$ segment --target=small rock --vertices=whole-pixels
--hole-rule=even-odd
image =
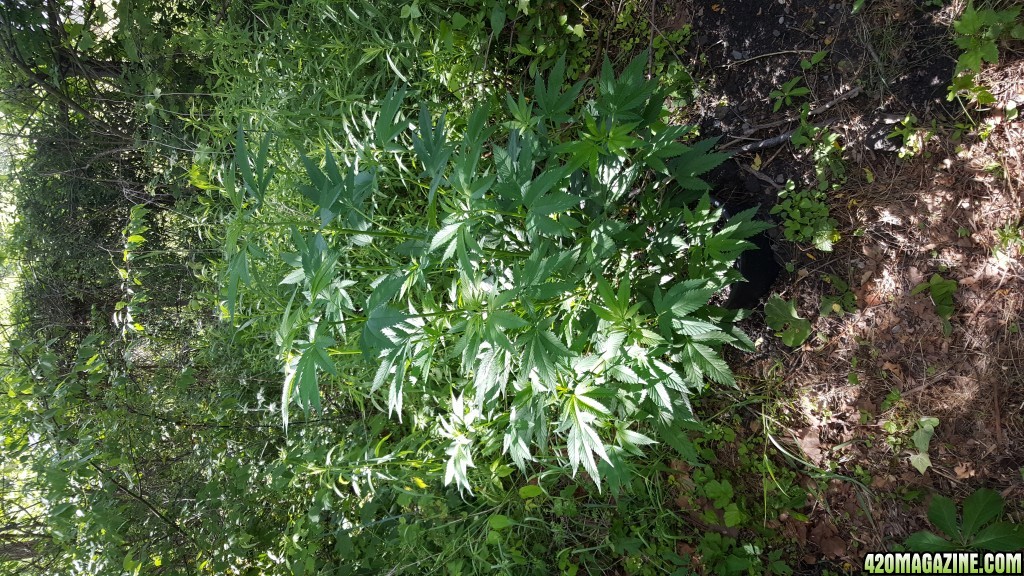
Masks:
[[[781,32],[778,30],[773,30],[773,36],[777,37],[781,36]]]
[[[734,60],[741,60],[745,58],[745,54],[739,51],[732,51],[731,55]]]
[[[785,176],[782,174],[778,174],[775,178],[776,183],[783,184],[786,180]]]

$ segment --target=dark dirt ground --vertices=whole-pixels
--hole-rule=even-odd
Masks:
[[[810,508],[808,521],[774,520],[803,550],[801,573],[858,570],[865,552],[887,550],[928,525],[925,514],[931,493],[959,500],[981,486],[1002,492],[1012,519],[1024,520],[1024,339],[1020,335],[1024,295],[1020,244],[1001,244],[996,230],[1008,224],[1019,227],[1024,216],[1024,121],[1004,122],[1001,111],[1010,100],[1024,106],[1024,60],[1019,46],[1003,46],[1001,63],[981,74],[999,102],[988,109],[967,110],[945,98],[957,55],[948,29],[966,2],[952,2],[940,9],[905,0],[868,1],[863,13],[851,14],[851,2],[778,0],[701,2],[677,0],[658,5],[676,21],[691,24],[694,35],[687,53],[693,77],[702,83],[689,121],[700,125],[703,135],[723,135],[719,146],[731,150],[784,133],[799,124],[795,105],[774,112],[768,94],[793,77],[803,74],[811,108],[835,101],[835,105],[813,118],[841,135],[847,180],[828,200],[842,237],[831,253],[794,245],[773,232],[772,243],[779,260],[794,263],[793,273],[783,273],[773,288],[815,323],[811,338],[800,348],[790,349],[763,328],[763,320],[755,317],[746,329],[759,337],[760,354],[730,358],[748,393],[770,396],[761,408],[776,424],[774,430],[763,430],[803,458],[808,487],[817,486],[810,475],[835,474]],[[787,143],[737,155],[723,185],[727,201],[763,204],[765,217],[785,179],[809,182],[813,164]],[[945,336],[929,296],[910,292],[936,272],[958,281],[951,335]],[[829,290],[825,273],[845,279],[858,300],[855,313],[820,318],[819,301]],[[922,154],[900,159],[897,141],[885,137],[908,112],[928,131]],[[929,415],[940,420],[929,450],[932,466],[922,475],[908,463],[918,419]],[[805,73],[798,63],[821,49],[830,53],[822,63]]]

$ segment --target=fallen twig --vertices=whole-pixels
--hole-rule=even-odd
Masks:
[[[789,141],[796,130],[792,129],[785,132],[779,135],[766,139],[760,141],[747,144],[736,149],[736,153],[745,153],[764,149],[782,145]]]
[[[777,136],[756,142],[750,143],[740,147],[735,151],[742,153],[773,147],[783,144],[793,135],[794,129]],[[813,109],[808,112],[808,117],[821,114],[829,110],[841,102],[858,96],[861,91],[860,87],[856,87],[849,90],[832,100]],[[757,131],[786,124],[800,119],[798,117],[792,117],[780,121],[752,127],[747,132],[748,136]],[[731,140],[719,149],[728,150],[734,145],[746,139],[745,136]],[[817,126],[819,127],[830,124],[830,121]]]
[[[820,114],[830,109],[840,102],[853,98],[859,95],[862,89],[858,86],[847,91],[830,101],[809,111],[808,115],[811,116]]]
[[[742,163],[738,163],[741,169],[769,185],[771,187],[776,190],[782,189],[781,185],[768,175],[754,169]]]
[[[740,60],[733,61],[724,65],[725,68],[729,68],[763,58],[781,55],[792,54],[800,54],[809,53],[813,54],[814,50],[786,50],[763,54]]]
[[[791,137],[798,129],[791,129],[779,135],[766,139],[757,142],[753,142],[735,149],[735,153],[744,153],[751,152],[782,145],[789,141]],[[835,123],[834,119],[812,125],[816,128],[823,128]],[[724,151],[732,151],[728,149],[721,149]]]

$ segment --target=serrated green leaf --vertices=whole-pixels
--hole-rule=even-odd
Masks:
[[[571,170],[568,166],[547,166],[539,176],[532,180],[526,188],[523,195],[523,204],[529,209],[535,201],[545,195],[568,176]]]
[[[503,394],[509,373],[509,367],[510,359],[508,350],[500,347],[491,347],[481,352],[477,359],[473,381],[473,388],[475,392],[475,401],[477,406],[489,407]]]
[[[548,216],[563,212],[580,204],[581,200],[579,197],[560,191],[554,191],[536,198],[528,207],[529,212],[535,216]]]
[[[728,365],[715,350],[706,345],[690,342],[683,347],[683,360],[691,362],[700,368],[700,371],[707,375],[710,379],[720,384],[735,385],[735,381]]]
[[[397,346],[401,341],[405,333],[404,324],[408,318],[407,314],[384,305],[373,308],[369,311],[360,340],[360,345],[366,358],[372,360],[376,358],[377,352]]]
[[[669,419],[655,418],[652,423],[658,431],[658,437],[672,448],[687,462],[693,465],[700,464],[700,458],[692,441],[689,437],[686,430],[679,426],[681,419],[676,420],[677,416],[671,415]]]
[[[1003,500],[999,492],[982,487],[966,498],[963,503],[963,514],[962,531],[965,538],[969,539],[977,533],[983,525],[1001,516],[1003,511]]]
[[[241,250],[233,256],[229,262],[227,272],[228,278],[226,300],[229,313],[229,322],[233,323],[238,293],[239,285],[248,285],[250,281],[247,251]]]
[[[596,389],[582,386],[578,386],[572,398],[576,404],[577,409],[583,409],[596,414],[607,416],[611,414],[607,407],[601,404],[594,396],[600,391]]]
[[[913,551],[924,552],[938,552],[957,551],[959,547],[944,539],[930,532],[924,531],[920,531],[911,535],[906,542],[907,548]]]
[[[243,176],[243,183],[250,195],[256,197],[258,193],[258,187],[250,163],[250,158],[246,144],[245,134],[241,124],[236,129],[235,146],[235,164]]]
[[[306,276],[304,270],[301,268],[296,268],[282,279],[280,283],[282,285],[296,284],[300,283],[304,281]]]
[[[612,329],[603,335],[598,344],[597,348],[602,357],[609,360],[613,359],[622,352],[622,348],[628,335],[623,329]]]
[[[636,446],[650,445],[658,442],[645,435],[635,431],[626,428],[618,429],[618,439],[624,443]]]
[[[664,296],[660,308],[661,311],[670,311],[676,318],[681,318],[697,310],[708,303],[709,300],[714,293],[714,289],[708,288],[688,289],[685,285],[677,284],[670,289]]]
[[[996,522],[982,529],[971,541],[972,547],[983,550],[998,552],[1020,552],[1024,547],[1024,531],[1021,526],[1004,522]]]
[[[465,222],[456,222],[445,226],[438,231],[431,240],[429,248],[429,252],[432,252],[443,246],[447,246],[451,244]]]
[[[446,453],[449,457],[447,462],[444,481],[445,485],[449,485],[454,481],[461,492],[472,493],[468,477],[468,468],[475,468],[470,449],[471,445],[463,435],[455,438],[451,441],[446,449]]]
[[[406,125],[400,120],[399,112],[406,93],[404,88],[400,89],[392,87],[381,102],[381,109],[374,126],[378,145],[382,148],[387,148],[397,135],[406,129]]]
[[[676,333],[687,336],[696,337],[712,333],[716,333],[721,334],[718,325],[712,323],[699,320],[694,320],[687,318],[682,319],[673,320],[671,324]]]
[[[525,328],[530,324],[522,318],[514,314],[505,311],[497,310],[488,313],[488,320],[503,329],[508,330],[515,330]]]
[[[302,354],[296,368],[293,378],[297,386],[293,386],[299,407],[308,414],[311,409],[319,409],[319,390],[316,375],[316,355],[315,346],[309,346]]]
[[[928,509],[928,520],[945,534],[952,538],[960,538],[960,530],[957,525],[957,516],[956,507],[952,500],[944,496],[938,495],[934,495]]]
[[[608,409],[592,398],[586,396],[587,389],[583,388],[572,395],[566,402],[566,413],[563,419],[564,426],[568,427],[567,448],[570,463],[574,476],[581,464],[600,490],[600,479],[595,458],[595,454],[604,461],[610,461],[607,452],[593,424],[597,420],[593,412],[606,413]]]
[[[726,527],[735,527],[741,525],[744,519],[744,516],[735,503],[731,503],[725,507],[724,514],[724,520]]]
[[[532,370],[536,369],[542,391],[554,390],[557,380],[558,366],[571,356],[570,352],[565,346],[554,334],[547,330],[531,330],[522,336],[520,340],[523,351],[523,357],[521,369],[524,375],[529,375]]]

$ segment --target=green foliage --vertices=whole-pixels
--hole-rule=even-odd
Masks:
[[[846,177],[845,165],[841,157],[842,149],[840,142],[840,136],[824,127],[815,126],[809,122],[809,106],[805,104],[802,108],[800,124],[791,137],[792,144],[798,149],[804,149],[810,151],[810,158],[814,165],[815,172],[816,186],[822,192],[836,188],[845,181]]]
[[[975,74],[970,72],[965,71],[954,77],[948,89],[947,101],[951,101],[955,99],[959,96],[966,96],[969,101],[976,102],[980,105],[985,106],[992,104],[996,102],[995,96],[991,92],[986,86],[978,82]]]
[[[624,2],[614,17],[622,61],[650,44],[655,54],[635,59],[620,75],[596,57],[602,20],[586,10],[524,2],[257,2],[173,2],[98,4],[79,23],[70,4],[50,3],[62,26],[28,5],[4,4],[3,23],[25,61],[55,92],[8,65],[2,73],[21,80],[3,100],[4,123],[31,128],[30,153],[16,160],[14,242],[4,246],[5,265],[17,262],[21,281],[3,372],[3,525],[26,528],[25,561],[0,562],[4,574],[418,574],[437,570],[454,574],[674,573],[740,558],[754,571],[786,572],[777,535],[763,526],[747,486],[704,465],[696,492],[714,508],[716,521],[744,531],[736,540],[707,544],[672,504],[679,495],[664,480],[675,453],[695,463],[722,444],[724,433],[705,440],[688,400],[709,385],[735,385],[721,347],[753,348],[730,313],[710,304],[714,294],[740,278],[731,264],[765,226],[744,213],[723,222],[701,177],[725,158],[688,128],[666,123],[665,96],[687,98],[693,83],[677,55],[690,30],[655,31],[640,3]],[[743,469],[762,475],[765,511],[797,514],[805,496],[792,471],[754,457],[747,441]],[[691,558],[677,547],[685,537],[707,560]],[[528,74],[531,85],[507,95]]]
[[[824,318],[834,313],[841,316],[845,313],[852,313],[856,311],[856,295],[851,291],[847,282],[838,276],[831,274],[824,275],[824,280],[831,288],[830,293],[822,296],[820,308],[820,313]]]
[[[421,178],[405,213],[374,215],[382,187],[397,187],[408,181],[387,180],[363,157],[337,162],[328,150],[323,167],[304,159],[309,184],[299,185],[318,219],[291,228],[292,251],[280,256],[294,268],[284,276],[278,302],[288,301],[276,332],[285,371],[281,413],[286,422],[293,400],[308,414],[319,409],[320,376],[348,372],[348,350],[359,350],[373,375],[357,393],[371,397],[380,391],[389,414],[410,415],[445,447],[445,480],[469,492],[475,453],[492,458],[503,452],[524,472],[534,460],[621,485],[625,458],[655,441],[642,430],[653,430],[685,451],[685,436],[664,437],[667,424],[691,419],[688,396],[710,382],[732,384],[732,377],[718,350],[724,343],[747,349],[750,342],[707,303],[713,294],[738,279],[730,265],[766,225],[752,222],[747,211],[716,227],[722,211],[712,208],[700,176],[725,158],[708,152],[713,140],[687,146],[674,141],[689,130],[660,123],[661,99],[656,84],[643,78],[643,58],[637,58],[617,77],[607,62],[592,86],[596,96],[591,106],[573,109],[580,84],[563,88],[565,65],[560,60],[547,81],[538,76],[532,99],[506,97],[510,123],[497,123],[486,104],[473,111],[460,136],[452,135],[444,115],[433,118],[424,104],[410,138]],[[385,149],[401,135],[400,92],[390,92],[375,126],[375,147]],[[352,266],[336,267],[335,262],[372,252],[377,274],[364,281]],[[259,228],[260,204],[255,198],[240,214],[243,230]],[[251,164],[245,144],[235,147],[239,166]],[[622,210],[630,194],[640,199],[633,216]],[[343,328],[350,322],[362,327],[354,333]],[[575,118],[574,131],[564,129]]]
[[[777,331],[777,334],[787,346],[796,347],[802,344],[810,336],[811,326],[809,321],[799,316],[793,302],[788,302],[773,294],[765,304],[765,312],[766,322],[770,328]]]
[[[914,433],[912,437],[913,443],[918,452],[911,455],[910,460],[911,464],[922,474],[931,466],[931,461],[928,452],[931,439],[934,433],[934,429],[939,423],[939,419],[932,417],[924,417],[919,419],[918,424],[918,428]]]
[[[909,537],[906,544],[910,550],[935,552],[965,550],[978,550],[999,552],[1019,551],[1024,545],[1024,532],[1019,525],[999,520],[1003,513],[1003,498],[997,491],[981,487],[963,501],[962,514],[958,516],[954,501],[938,494],[933,497],[928,510],[928,518],[932,525],[940,531],[942,535],[920,530]]]
[[[1024,248],[1024,229],[1019,222],[1008,222],[996,229],[997,242],[992,251],[994,256],[1009,259],[1020,253]]]
[[[658,79],[659,83],[668,93],[668,97],[688,102],[692,100],[695,83],[690,73],[683,63],[681,56],[683,49],[690,38],[691,32],[689,25],[683,28],[666,33],[660,32],[655,34],[652,42],[653,58],[652,75]]]
[[[943,324],[943,335],[950,336],[953,327],[949,321],[954,312],[954,302],[953,297],[959,285],[955,280],[943,278],[940,274],[934,274],[927,282],[923,282],[912,288],[911,295],[915,295],[927,291]]]
[[[807,71],[815,67],[823,61],[825,57],[829,54],[829,50],[822,50],[815,53],[808,59],[801,59],[800,64],[801,70]]]
[[[958,59],[954,74],[955,76],[965,71],[979,73],[983,62],[994,64],[998,62],[998,41],[1005,36],[1024,40],[1024,24],[1015,22],[1021,11],[1021,6],[1014,6],[1004,10],[996,10],[989,8],[976,9],[972,0],[952,26],[957,34],[954,39],[957,45],[963,51]]]
[[[976,77],[985,62],[992,64],[998,63],[1000,41],[1009,38],[1024,39],[1024,23],[1016,22],[1022,7],[1012,6],[1003,10],[997,10],[987,7],[976,9],[972,0],[953,24],[954,40],[961,52],[956,65],[952,82],[949,87],[947,99],[951,101],[959,95],[965,95],[972,101],[984,106],[995,102],[995,98],[987,87],[977,82]]]
[[[882,401],[881,408],[883,412],[899,405],[903,402],[902,396],[899,390],[893,387]]]
[[[731,575],[746,574],[753,569],[757,550],[750,545],[739,545],[735,539],[712,531],[704,536],[697,549],[702,558],[704,564],[715,574]]]
[[[780,202],[771,209],[771,214],[782,214],[783,231],[787,239],[796,242],[813,244],[815,248],[824,251],[831,251],[833,243],[838,240],[837,223],[829,214],[825,193],[821,190],[807,189],[797,189],[794,181],[788,181],[785,188],[779,192]]]
[[[774,99],[773,111],[778,112],[783,105],[790,106],[794,103],[796,98],[807,95],[811,91],[806,87],[797,85],[803,80],[803,76],[798,76],[784,83],[778,90],[774,90],[769,93],[769,98]]]
[[[697,547],[697,553],[701,556],[702,564],[710,573],[726,575],[739,575],[765,573],[777,574],[784,576],[793,574],[793,570],[782,558],[784,552],[780,550],[766,551],[756,544],[742,543],[735,538],[715,532],[706,533]]]
[[[693,522],[705,527],[691,537],[702,569],[709,573],[764,573],[791,574],[792,570],[785,561],[787,541],[777,529],[764,524],[763,518],[790,517],[804,521],[808,495],[795,471],[786,466],[779,466],[764,451],[764,438],[758,434],[748,435],[747,423],[733,410],[725,419],[708,423],[704,434],[695,441],[700,457],[708,462],[717,462],[727,458],[732,464],[726,469],[711,464],[690,468],[683,466],[677,481],[684,488],[692,484],[692,489],[683,489],[678,500],[683,510],[689,510]],[[735,538],[723,534],[739,534]]]
[[[888,139],[899,138],[901,143],[898,154],[900,158],[911,157],[918,156],[923,150],[925,141],[931,136],[928,132],[916,126],[917,118],[912,114],[908,114],[899,124],[887,137]]]
[[[779,192],[780,202],[772,208],[771,214],[782,214],[783,231],[787,239],[795,242],[810,243],[821,251],[831,251],[833,243],[839,240],[836,222],[830,215],[826,197],[827,192],[836,189],[845,181],[846,175],[845,165],[841,156],[842,148],[839,143],[839,135],[825,128],[815,126],[809,122],[809,106],[803,105],[800,125],[790,137],[794,147],[808,151],[815,170],[814,189],[797,189],[796,182],[788,181],[785,188]]]

